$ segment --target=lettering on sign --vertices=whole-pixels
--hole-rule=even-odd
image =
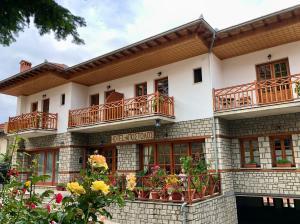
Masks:
[[[150,140],[154,139],[154,132],[152,131],[148,131],[144,132],[128,133],[125,134],[113,135],[111,137],[111,142],[114,143],[121,143],[132,142],[141,141]]]

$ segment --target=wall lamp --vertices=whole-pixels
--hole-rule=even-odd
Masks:
[[[268,54],[267,58],[268,56],[268,60],[271,60],[272,56],[271,54]]]
[[[161,120],[160,119],[156,119],[155,122],[155,127],[158,128],[161,126]]]

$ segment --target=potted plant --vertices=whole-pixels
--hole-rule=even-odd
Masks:
[[[182,188],[181,184],[182,184],[179,178],[175,175],[168,175],[166,179],[166,187],[168,191],[168,192],[171,196],[172,200],[176,201],[180,201],[182,198]]]
[[[158,112],[160,112],[162,109],[162,105],[163,107],[164,100],[163,96],[162,96],[159,94],[157,94],[153,101],[152,106],[153,111]]]
[[[291,167],[292,165],[291,161],[290,161],[287,159],[280,159],[276,161],[276,162],[277,167]]]
[[[136,187],[136,188],[139,193],[139,198],[142,199],[149,199],[150,193],[150,188],[146,186],[139,186],[141,187]]]
[[[164,178],[166,175],[166,174],[165,170],[161,169],[158,165],[156,165],[152,167],[152,173],[150,176],[150,184],[152,188],[151,191],[151,198],[156,200],[159,199],[160,199],[164,186]]]
[[[193,166],[193,161],[192,157],[188,156],[184,157],[181,157],[180,159],[182,170],[182,174],[179,174],[179,175],[182,179],[184,189],[183,192],[184,197],[185,201],[188,201],[189,199],[193,199],[196,191],[195,186],[191,183],[193,182],[188,180],[190,179],[191,181],[193,178],[193,171],[194,173]]]
[[[257,163],[253,160],[249,161],[251,162],[245,164],[244,167],[247,168],[256,168],[257,167]]]
[[[66,191],[66,184],[64,183],[58,183],[56,187],[56,190],[59,191]]]
[[[295,92],[299,98],[300,94],[300,81],[296,81],[295,86]]]

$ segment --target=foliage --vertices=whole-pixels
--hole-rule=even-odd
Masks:
[[[178,192],[182,192],[182,182],[177,175],[171,174],[173,175],[168,175],[166,179],[166,187],[168,192],[171,193]]]
[[[166,175],[166,171],[163,169],[161,169],[158,165],[156,165],[152,167],[152,174],[150,176],[151,187],[154,189],[159,189],[163,188],[165,184],[165,180],[164,179]]]
[[[193,172],[193,166],[192,161],[193,161],[192,157],[188,156],[184,157],[181,157],[180,160],[182,168],[184,173],[187,174],[191,175]]]
[[[15,36],[17,36],[19,32],[23,32],[25,27],[29,26],[31,18],[40,35],[42,35],[53,32],[57,40],[65,40],[67,36],[71,35],[75,44],[83,44],[84,42],[79,36],[76,28],[86,26],[86,21],[82,18],[74,15],[67,9],[58,4],[53,0],[41,0],[37,1],[23,0],[4,0],[0,2],[0,44],[7,46],[16,41]]]
[[[300,81],[297,81],[295,87],[295,93],[298,95],[296,96],[300,96]]]
[[[289,164],[292,162],[287,159],[279,159],[278,161],[277,159],[277,164]]]
[[[64,197],[60,194],[54,195],[54,192],[48,190],[39,195],[34,190],[37,183],[47,180],[50,176],[44,175],[40,176],[36,175],[38,161],[36,158],[32,160],[31,166],[29,167],[30,173],[28,180],[21,182],[19,179],[19,173],[15,167],[8,172],[9,177],[2,188],[0,196],[0,224],[7,224],[13,223],[18,224],[31,224],[35,223],[42,224],[56,223],[65,224],[73,223],[75,224],[98,223],[103,223],[100,217],[107,217],[111,218],[111,214],[105,209],[114,203],[120,206],[125,204],[124,197],[131,199],[132,192],[135,188],[136,184],[135,174],[128,175],[126,179],[120,179],[108,176],[108,168],[105,157],[98,155],[92,155],[89,160],[86,170],[82,172],[82,176],[78,181],[72,182],[67,184],[67,190],[71,193]],[[127,189],[123,189],[124,183]],[[12,152],[10,161],[12,161]]]

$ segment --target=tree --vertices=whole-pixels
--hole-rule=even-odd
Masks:
[[[77,27],[83,27],[87,25],[84,18],[74,15],[67,9],[58,4],[53,0],[0,0],[0,44],[7,46],[16,41],[15,37],[17,36],[19,32],[23,32],[25,27],[29,26],[31,19],[38,30],[40,35],[42,35],[53,32],[57,40],[65,40],[69,34],[73,38],[72,42],[78,44],[82,44],[85,42],[78,36]]]

